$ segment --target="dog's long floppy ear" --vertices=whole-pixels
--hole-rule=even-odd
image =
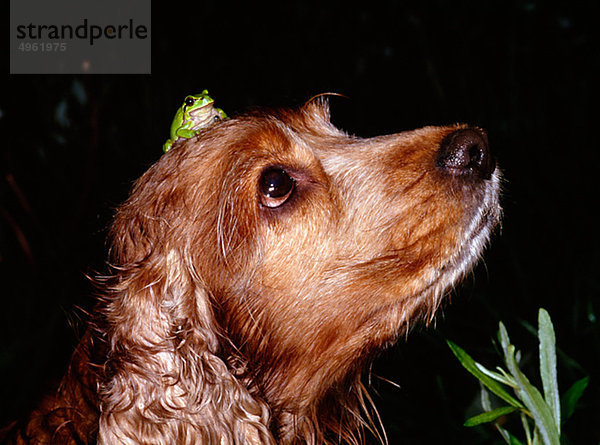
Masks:
[[[191,260],[190,249],[199,247],[190,245],[184,229],[189,220],[186,214],[195,211],[186,196],[194,195],[195,190],[185,190],[199,182],[182,179],[184,154],[168,153],[138,181],[129,200],[119,209],[110,233],[111,252],[114,274],[107,281],[99,328],[108,345],[108,353],[103,381],[100,388],[101,413],[98,438],[100,444],[213,443],[218,444],[241,443],[274,443],[267,428],[268,412],[265,403],[252,397],[244,386],[230,373],[226,364],[218,355],[220,342],[215,325],[209,292]]]

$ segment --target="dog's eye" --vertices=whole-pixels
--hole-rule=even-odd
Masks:
[[[282,168],[272,167],[265,170],[261,176],[259,185],[261,197],[260,197],[263,205],[270,208],[275,208],[280,206],[286,202],[294,190],[295,182]]]

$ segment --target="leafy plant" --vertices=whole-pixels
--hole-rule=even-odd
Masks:
[[[465,422],[465,426],[475,426],[483,423],[492,422],[508,445],[560,445],[561,423],[561,411],[563,421],[569,418],[588,384],[588,377],[578,380],[560,399],[557,381],[555,334],[551,319],[547,311],[540,307],[538,318],[538,328],[540,371],[543,395],[529,380],[519,367],[520,353],[510,341],[507,331],[503,323],[499,323],[498,337],[506,369],[498,367],[493,371],[478,363],[461,348],[451,341],[447,343],[462,365],[481,382],[481,401],[485,412],[470,418]],[[498,420],[502,417],[513,413],[519,413],[525,436],[525,443],[518,439],[499,424]],[[508,405],[496,408],[492,408],[489,392],[494,394]]]

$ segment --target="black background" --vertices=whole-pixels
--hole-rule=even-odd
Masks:
[[[342,3],[279,2],[279,6],[199,2],[165,14],[154,4],[152,28],[152,75],[78,76],[3,76],[0,101],[0,317],[1,423],[27,410],[39,394],[63,372],[85,317],[75,307],[91,308],[92,288],[84,275],[105,270],[105,233],[115,207],[124,200],[133,181],[160,157],[173,114],[186,94],[208,88],[220,107],[232,114],[256,105],[296,105],[321,92],[337,92],[349,97],[332,99],[333,123],[350,133],[367,137],[431,125],[464,122],[485,127],[506,180],[503,197],[504,220],[482,262],[444,307],[432,327],[418,329],[373,365],[373,395],[392,443],[496,443],[500,438],[491,427],[463,428],[464,418],[477,413],[477,382],[461,368],[444,343],[449,337],[491,368],[500,363],[491,344],[500,319],[507,325],[512,340],[524,351],[523,368],[537,382],[537,343],[524,324],[536,325],[538,307],[546,307],[554,321],[560,350],[559,381],[562,390],[587,374],[591,384],[572,418],[565,425],[566,443],[591,444],[600,441],[600,324],[600,246],[597,228],[599,146],[596,121],[590,117],[597,106],[597,84],[599,79],[598,2],[547,2],[516,0],[507,2],[373,2],[359,6]],[[509,429],[522,437],[519,424],[508,422]],[[398,389],[375,376],[398,382]]]

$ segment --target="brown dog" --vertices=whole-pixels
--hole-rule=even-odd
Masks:
[[[501,213],[498,201],[500,176],[489,150],[485,131],[463,125],[433,127],[365,140],[350,136],[331,126],[327,104],[318,99],[300,109],[250,113],[223,122],[175,146],[139,179],[128,201],[119,209],[110,233],[113,275],[101,280],[102,298],[90,329],[80,343],[60,388],[22,425],[14,427],[9,438],[15,443],[185,444],[362,443],[366,429],[378,435],[369,413],[369,397],[361,382],[361,371],[376,353],[397,340],[418,318],[430,320],[444,295],[475,263]]]

